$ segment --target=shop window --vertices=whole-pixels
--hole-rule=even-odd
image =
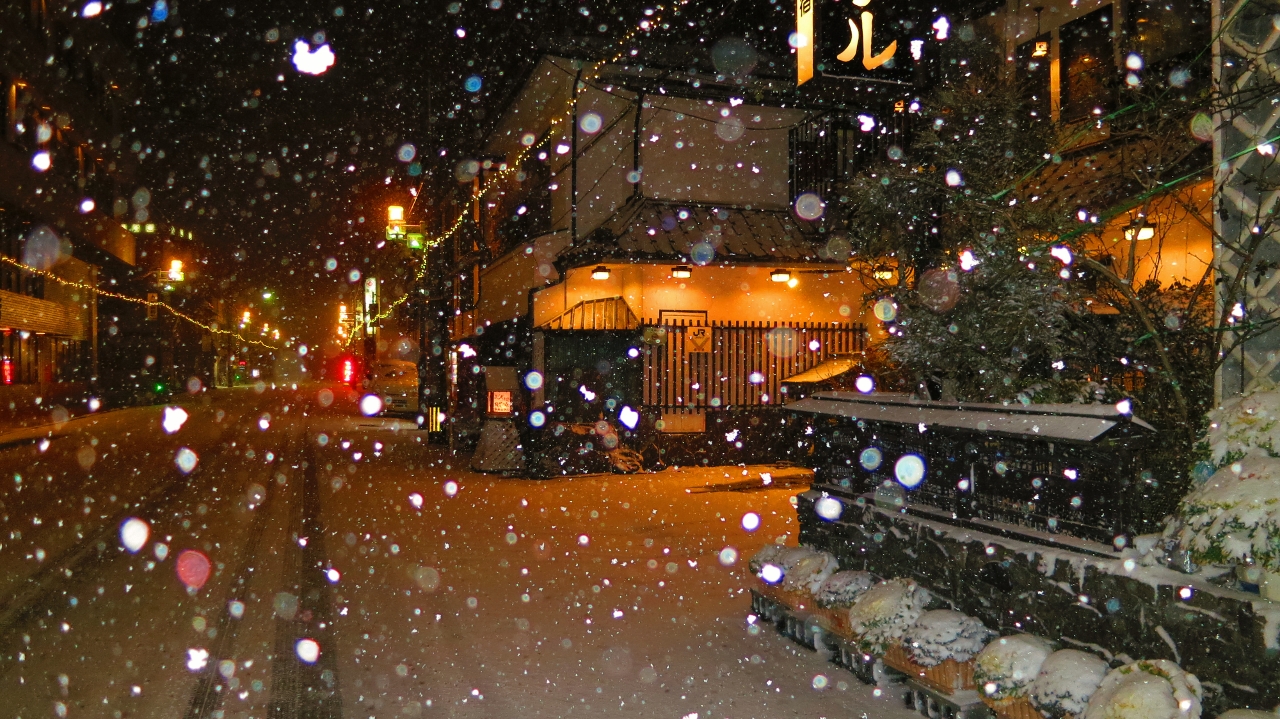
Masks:
[[[1135,2],[1128,7],[1129,34],[1132,40],[1134,50],[1141,55],[1147,67],[1184,55],[1196,52],[1207,46],[1210,41],[1210,5],[1204,0],[1162,0],[1150,2]]]
[[[1100,116],[1110,110],[1117,71],[1112,36],[1112,6],[1107,6],[1062,26],[1059,31],[1060,45],[1062,119],[1069,122]]]

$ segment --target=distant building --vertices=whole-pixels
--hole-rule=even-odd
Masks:
[[[69,286],[0,262],[0,421],[48,418],[50,406],[82,407],[100,373],[100,327],[111,329],[108,306],[85,288],[117,286],[129,278],[137,259],[134,234],[120,223],[130,208],[134,162],[120,126],[121,110],[137,96],[137,78],[126,56],[101,25],[74,18],[77,8],[52,3],[9,0],[0,5],[0,30],[7,50],[0,58],[0,98],[4,127],[0,150],[0,254],[78,284]],[[110,307],[110,315],[138,312],[138,307]]]
[[[586,60],[548,54],[540,61],[489,137],[484,160],[474,162],[475,186],[492,177],[500,179],[480,200],[479,218],[454,237],[450,425],[457,443],[470,444],[483,432],[516,431],[504,441],[521,445],[486,466],[490,441],[482,439],[475,466],[494,470],[531,460],[530,472],[574,471],[575,456],[604,458],[597,467],[630,463],[626,450],[647,452],[645,462],[729,461],[772,443],[736,441],[739,429],[762,428],[759,411],[778,405],[784,381],[838,357],[857,355],[868,341],[865,300],[869,273],[893,271],[851,256],[848,242],[830,229],[821,175],[828,165],[880,151],[900,133],[911,97],[909,85],[875,86],[858,82],[814,83],[821,93],[798,95],[783,63],[747,79],[665,68],[658,61],[604,66],[573,92]],[[815,139],[827,130],[849,140],[843,156],[825,157]],[[878,119],[868,126],[856,116],[873,107]],[[547,438],[573,436],[584,451]]]

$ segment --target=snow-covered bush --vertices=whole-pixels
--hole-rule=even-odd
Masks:
[[[1243,395],[1225,400],[1219,408],[1209,413],[1208,418],[1210,423],[1206,439],[1215,465],[1221,467],[1249,455],[1280,458],[1280,389],[1273,386],[1264,386]]]
[[[1044,662],[1054,650],[1053,646],[1048,640],[1028,634],[1020,634],[997,639],[989,643],[976,657],[974,671],[974,680],[985,696],[995,700],[1026,696],[1031,684],[1037,677]]]
[[[1050,719],[1061,719],[1066,715],[1079,716],[1084,714],[1090,699],[1108,672],[1108,664],[1097,655],[1074,649],[1064,649],[1055,652],[1045,659],[1036,678],[1030,687],[1029,694],[1034,705],[1042,714]]]
[[[783,552],[780,554],[776,563],[786,572],[790,572],[793,569],[802,561],[811,556],[818,554],[816,550],[803,546],[796,546],[798,547],[785,548]]]
[[[925,612],[905,631],[904,640],[914,661],[922,666],[933,667],[949,659],[964,663],[979,653],[994,634],[981,621],[953,610],[941,609]]]
[[[1184,672],[1176,663],[1166,660],[1142,660],[1114,670],[1106,676],[1088,703],[1084,719],[1200,719],[1202,691],[1199,681],[1194,675]]]
[[[1180,507],[1179,543],[1201,563],[1218,564],[1249,558],[1269,571],[1280,572],[1280,459],[1258,454],[1250,454],[1221,468],[1202,485],[1185,497]]]
[[[748,563],[749,570],[754,574],[759,574],[762,568],[766,564],[774,564],[780,566],[780,558],[783,553],[789,549],[785,545],[770,543],[760,549],[756,554],[752,556]]]
[[[850,629],[860,637],[863,650],[873,654],[883,654],[887,647],[899,641],[908,627],[917,620],[930,599],[928,592],[910,580],[899,578],[882,582],[862,593],[849,610]]]
[[[850,607],[860,595],[872,587],[877,582],[873,574],[864,571],[847,570],[837,572],[825,580],[814,594],[819,607]]]
[[[1210,423],[1206,438],[1216,470],[1208,480],[1184,498],[1179,508],[1178,521],[1167,530],[1197,562],[1211,564],[1250,560],[1268,571],[1280,573],[1280,390],[1269,385],[1226,401],[1209,415]]]
[[[789,567],[784,564],[784,575],[783,588],[792,591],[798,591],[803,590],[811,593],[816,592],[823,582],[839,570],[838,560],[831,554],[824,552],[813,552],[797,560]]]

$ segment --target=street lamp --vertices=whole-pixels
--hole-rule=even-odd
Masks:
[[[786,269],[776,269],[771,272],[770,277],[771,281],[779,283],[786,283],[790,281],[791,277],[790,271]]]
[[[167,273],[167,279],[172,282],[184,282],[185,276],[183,269],[184,265],[182,261],[176,259],[171,261],[170,267]]]
[[[608,280],[611,274],[610,270],[607,266],[601,265],[591,271],[591,278],[595,280]]]
[[[677,265],[671,270],[672,277],[678,279],[687,279],[691,277],[691,268],[686,265]]]

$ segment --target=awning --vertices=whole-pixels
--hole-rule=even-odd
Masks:
[[[815,383],[824,381],[840,375],[860,366],[860,358],[834,358],[810,369],[783,380],[784,383],[794,384],[805,383]]]

